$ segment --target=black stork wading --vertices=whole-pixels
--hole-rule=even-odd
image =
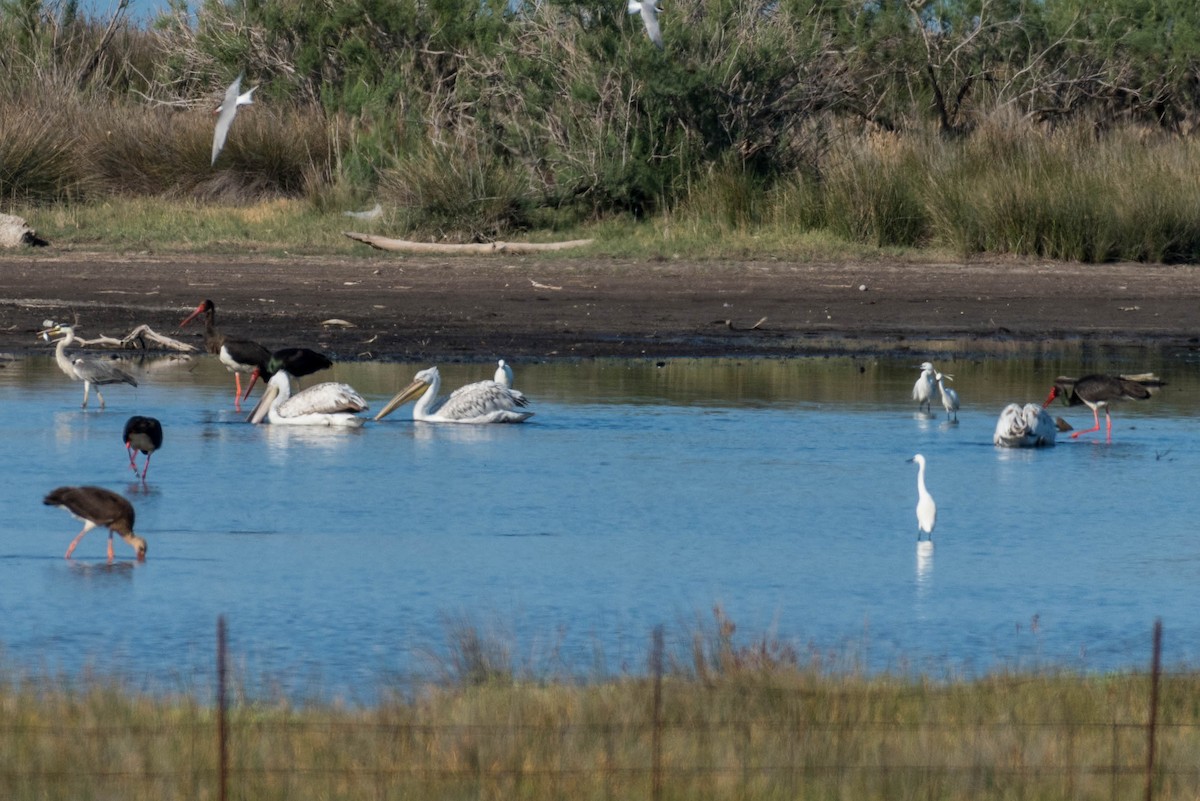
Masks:
[[[206,352],[217,356],[221,362],[235,375],[235,408],[240,411],[242,394],[240,375],[244,373],[250,373],[259,365],[266,362],[270,357],[270,352],[261,345],[253,341],[224,335],[215,328],[215,305],[211,299],[204,299],[190,315],[180,323],[181,328],[201,315],[204,315],[204,339]]]
[[[128,419],[123,429],[123,440],[127,449],[132,470],[137,476],[136,453],[141,451],[146,457],[140,477],[145,482],[151,455],[163,445],[163,431],[160,421],[152,417],[134,415]]]
[[[1092,374],[1080,378],[1058,377],[1048,396],[1042,405],[1044,409],[1058,397],[1067,406],[1087,405],[1093,412],[1095,425],[1092,429],[1077,431],[1070,436],[1074,439],[1083,434],[1099,431],[1100,425],[1098,414],[1103,407],[1106,417],[1106,438],[1111,439],[1112,426],[1109,407],[1112,403],[1124,400],[1145,400],[1151,397],[1150,387],[1162,386],[1166,384],[1151,373],[1132,376],[1118,376],[1099,374]]]
[[[251,373],[250,382],[242,396],[242,401],[247,398],[255,383],[260,377],[267,383],[278,372],[287,372],[290,376],[298,378],[331,368],[333,363],[327,356],[308,348],[290,347],[277,350],[270,354],[269,358],[255,367]]]
[[[79,542],[86,533],[96,527],[107,527],[109,531],[107,550],[108,563],[112,563],[114,559],[112,534],[116,533],[135,550],[137,561],[145,561],[147,542],[134,533],[135,515],[133,507],[123,496],[102,488],[91,486],[74,487],[65,486],[54,489],[44,499],[44,504],[64,508],[75,518],[84,522],[84,528],[71,542],[64,557],[69,559]]]
[[[58,337],[55,353],[56,362],[61,370],[70,378],[84,382],[83,408],[87,407],[91,387],[95,386],[101,410],[105,407],[105,402],[99,386],[109,384],[124,383],[136,387],[138,382],[128,373],[121,369],[115,361],[104,359],[69,358],[64,350],[75,341],[74,327],[57,324],[40,332],[43,339],[48,340],[53,337]]]

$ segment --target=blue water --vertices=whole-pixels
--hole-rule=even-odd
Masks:
[[[964,400],[958,424],[917,412],[909,397],[920,359],[636,362],[517,365],[517,386],[529,394],[536,417],[519,426],[456,427],[412,423],[409,406],[357,432],[247,425],[232,406],[232,377],[208,357],[188,365],[136,367],[141,386],[108,388],[106,410],[78,408],[83,392],[46,358],[18,361],[0,370],[6,524],[0,532],[0,660],[29,674],[111,673],[152,690],[197,690],[211,684],[215,620],[225,615],[238,676],[250,690],[370,701],[387,682],[448,670],[448,644],[465,625],[504,646],[517,670],[643,672],[651,630],[661,623],[673,651],[685,656],[695,633],[712,634],[714,606],[736,625],[735,641],[747,646],[765,637],[830,667],[969,675],[1010,668],[1130,669],[1146,667],[1154,618],[1164,619],[1168,663],[1200,662],[1200,541],[1195,527],[1200,446],[1195,368],[1189,354],[1158,355],[1149,366],[1136,353],[1099,365],[1045,361],[943,362]],[[1056,375],[1096,367],[1129,372],[1153,367],[1171,383],[1149,402],[1116,406],[1113,442],[1089,435],[1044,451],[1001,451],[990,444],[996,416],[1008,400],[1042,400]],[[118,538],[116,565],[105,565],[103,530],[88,533],[70,562],[62,554],[81,524],[40,500],[52,487],[94,483],[128,495],[137,509],[137,532],[150,542],[145,564]],[[135,413],[159,417],[167,433],[143,487],[134,479],[120,437],[125,419]],[[330,378],[351,382],[378,408],[423,365],[338,365]],[[916,549],[916,467],[904,461],[919,451],[928,457],[928,484],[940,507],[932,554]],[[443,365],[450,388],[491,375],[486,365]],[[1088,409],[1053,408],[1077,427],[1091,427]]]

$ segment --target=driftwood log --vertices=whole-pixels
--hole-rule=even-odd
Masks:
[[[148,341],[166,349],[187,353],[198,352],[195,346],[157,333],[147,325],[143,324],[134,329],[123,338],[116,338],[103,335],[92,339],[84,339],[76,336],[76,342],[84,346],[99,346],[129,349],[148,349]]]
[[[352,232],[342,232],[347,237],[381,250],[397,252],[423,254],[454,254],[469,255],[518,254],[569,249],[588,245],[595,240],[587,239],[548,243],[525,243],[503,242],[460,244],[418,242]]]

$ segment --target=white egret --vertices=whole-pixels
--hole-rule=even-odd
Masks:
[[[317,384],[292,395],[291,390],[291,375],[284,370],[279,370],[271,378],[257,405],[248,418],[249,422],[257,424],[266,418],[274,425],[291,425],[361,427],[365,422],[365,418],[357,416],[357,412],[366,411],[369,407],[360,394],[347,384],[331,382]]]
[[[1067,406],[1086,405],[1094,412],[1094,428],[1087,430],[1077,431],[1071,435],[1074,439],[1083,434],[1098,431],[1100,427],[1098,412],[1102,407],[1106,415],[1106,437],[1111,438],[1112,425],[1108,407],[1112,403],[1123,400],[1146,400],[1152,396],[1148,386],[1161,386],[1165,383],[1152,374],[1145,374],[1134,376],[1118,376],[1094,374],[1078,378],[1058,377],[1043,405],[1043,409],[1059,397]]]
[[[44,499],[44,504],[64,508],[73,516],[85,524],[83,529],[71,542],[64,557],[69,559],[83,536],[89,531],[99,526],[107,527],[109,531],[107,554],[109,564],[114,560],[112,533],[116,533],[134,549],[138,561],[145,561],[147,542],[134,533],[135,513],[129,501],[122,496],[106,489],[92,486],[73,487],[65,486],[54,489]]]
[[[108,384],[125,383],[135,387],[138,385],[136,380],[111,360],[77,358],[73,360],[67,357],[64,349],[75,341],[74,327],[62,325],[55,325],[41,332],[43,338],[48,340],[51,336],[62,336],[57,341],[55,356],[58,366],[71,379],[84,381],[83,409],[87,407],[90,389],[94,384],[101,408],[105,408],[105,402],[99,386]]]
[[[929,540],[932,541],[932,534],[936,523],[937,509],[935,501],[927,489],[925,481],[926,461],[922,454],[917,454],[907,461],[914,462],[918,465],[917,487],[918,491],[918,502],[916,508],[916,513],[918,524],[918,542],[921,541],[922,534],[928,535]]]
[[[658,49],[662,50],[664,46],[658,19],[660,11],[653,0],[629,0],[627,10],[629,14],[640,14],[649,38]]]
[[[930,362],[925,362],[920,365],[921,375],[914,385],[912,396],[918,403],[918,410],[922,407],[931,412],[931,402],[936,390],[936,383],[934,378],[935,370],[934,365]]]
[[[947,417],[949,420],[952,414],[955,421],[957,421],[957,412],[960,407],[960,402],[958,394],[955,390],[944,385],[943,379],[953,380],[953,376],[939,372],[935,372],[935,377],[937,388],[940,394],[942,404],[947,413]]]
[[[511,366],[507,364],[505,360],[501,359],[498,362],[498,367],[494,375],[494,381],[503,386],[510,389],[513,387],[514,379],[514,374]]]
[[[413,410],[413,419],[417,421],[478,424],[497,423],[519,423],[531,417],[534,413],[517,410],[529,404],[524,394],[492,380],[480,381],[460,388],[444,399],[437,398],[441,383],[439,371],[436,366],[418,372],[410,385],[393,397],[374,419],[381,420],[404,402],[421,394]]]
[[[1023,406],[1016,403],[1010,403],[1003,409],[997,422],[993,440],[994,444],[999,447],[1016,448],[1055,446],[1058,428],[1051,416],[1038,404],[1028,403]]]

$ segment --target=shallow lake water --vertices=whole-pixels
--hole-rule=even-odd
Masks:
[[[1197,534],[1200,384],[1196,353],[1132,350],[1050,357],[938,361],[964,400],[957,424],[918,412],[909,397],[923,357],[516,364],[517,381],[537,415],[524,425],[477,427],[413,424],[410,405],[357,432],[247,424],[232,405],[233,377],[211,359],[135,365],[140,387],[108,387],[106,409],[79,409],[83,389],[41,356],[8,363],[0,372],[0,407],[7,520],[0,534],[0,661],[29,674],[109,673],[152,690],[197,690],[211,685],[215,620],[226,616],[236,668],[248,688],[370,701],[385,682],[445,668],[448,643],[466,626],[507,647],[514,666],[588,673],[645,670],[651,629],[664,625],[670,649],[684,655],[694,634],[713,632],[715,606],[736,626],[735,641],[746,646],[764,638],[839,667],[967,676],[1007,668],[1142,669],[1148,664],[1153,621],[1164,620],[1167,664],[1200,663],[1200,538]],[[1092,434],[1037,452],[997,450],[990,440],[999,410],[1009,401],[1041,401],[1058,374],[1152,370],[1170,382],[1152,400],[1115,406],[1112,443]],[[116,565],[105,565],[103,529],[89,532],[70,561],[62,554],[81,524],[40,501],[50,488],[91,483],[127,494],[150,549],[142,565],[118,538]],[[425,364],[343,364],[302,384],[331,379],[352,383],[378,409]],[[122,425],[132,413],[158,416],[167,432],[144,487],[132,475],[121,439]],[[916,548],[916,467],[905,461],[919,451],[928,458],[928,484],[940,507],[932,553]],[[491,376],[488,365],[442,365],[447,388]],[[1053,407],[1078,429],[1092,426],[1089,409]]]

